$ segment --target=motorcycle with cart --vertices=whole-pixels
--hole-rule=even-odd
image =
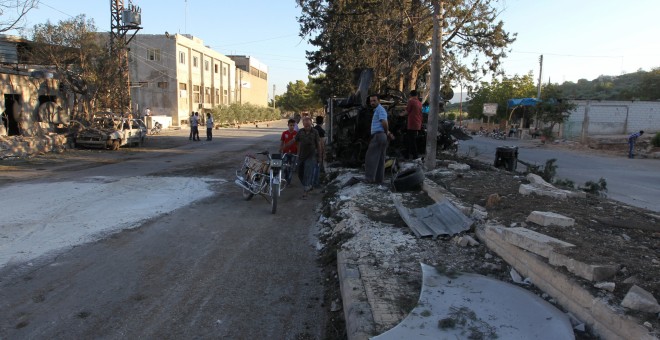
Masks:
[[[277,153],[270,154],[267,150],[257,154],[267,157],[267,159],[258,159],[252,155],[246,155],[241,167],[236,172],[236,177],[235,184],[242,188],[242,192],[243,198],[247,201],[251,200],[255,195],[259,195],[270,201],[271,205],[271,213],[276,214],[278,202],[282,190],[286,187],[286,181],[283,181],[282,174],[283,160],[281,154]]]

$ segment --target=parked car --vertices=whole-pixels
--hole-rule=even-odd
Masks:
[[[130,119],[113,115],[109,113],[100,113],[95,115],[90,126],[83,129],[77,133],[75,141],[76,146],[92,148],[102,148],[116,150],[125,145],[135,145],[140,146],[145,142],[147,133],[146,125],[140,119]]]

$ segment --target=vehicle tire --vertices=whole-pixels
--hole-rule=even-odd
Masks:
[[[251,200],[254,196],[251,192],[246,189],[243,188],[242,190],[242,194],[243,198],[247,201]]]
[[[120,146],[120,141],[118,140],[113,140],[111,146],[111,150],[115,151],[118,150],[119,150]]]
[[[278,199],[280,195],[280,184],[272,184],[271,189],[271,214],[275,214],[277,210]]]
[[[403,171],[396,175],[392,182],[393,186],[396,191],[405,191],[420,190],[424,181],[424,173],[420,167],[416,167],[416,168]]]

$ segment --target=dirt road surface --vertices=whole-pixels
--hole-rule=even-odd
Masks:
[[[320,193],[307,200],[300,200],[301,185],[285,189],[276,215],[270,214],[270,204],[259,196],[248,202],[242,200],[240,190],[233,182],[234,172],[247,152],[255,153],[264,149],[276,150],[280,133],[286,127],[283,121],[267,127],[216,130],[213,141],[189,142],[187,131],[168,131],[150,138],[144,147],[122,149],[118,151],[72,150],[59,155],[45,155],[26,160],[6,160],[0,163],[0,190],[19,190],[10,197],[3,197],[4,203],[21,201],[20,188],[55,183],[84,182],[92,178],[169,178],[178,177],[216,179],[207,183],[212,194],[184,205],[179,209],[157,213],[121,231],[103,232],[103,224],[112,225],[116,219],[134,212],[122,210],[103,200],[90,201],[90,207],[80,207],[81,212],[94,206],[102,217],[81,226],[99,234],[95,241],[78,243],[72,239],[72,245],[23,262],[14,261],[0,267],[0,338],[219,338],[248,339],[269,338],[310,339],[323,338],[328,319],[321,269],[316,265],[315,208],[321,200]],[[144,189],[137,180],[136,189],[117,194],[110,179],[99,195],[120,196],[141,208],[163,192]],[[47,192],[53,205],[72,210],[57,192]],[[0,230],[6,243],[10,227],[3,226]],[[78,214],[74,211],[66,216],[73,222]],[[13,212],[4,210],[5,217]],[[50,221],[34,221],[46,224]]]

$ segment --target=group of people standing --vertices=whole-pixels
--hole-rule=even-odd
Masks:
[[[305,199],[312,190],[320,185],[320,174],[323,170],[324,152],[324,145],[325,131],[322,127],[323,123],[323,116],[316,116],[316,125],[312,126],[312,118],[308,116],[301,117],[296,115],[295,119],[289,119],[287,123],[289,127],[281,134],[280,143],[280,151],[284,156],[284,162],[290,162],[297,157],[297,167],[298,177],[302,183],[304,192],[301,198]],[[292,179],[292,173],[288,173],[284,179],[290,186]],[[302,117],[303,125],[302,129],[297,125]]]
[[[200,121],[199,112],[194,112],[189,119],[191,129],[190,131],[189,140],[200,141],[199,133],[199,129]],[[206,117],[206,131],[207,141],[212,141],[212,132],[214,125],[213,117],[210,112],[207,112]]]
[[[387,116],[387,112],[380,103],[378,95],[370,95],[369,100],[370,105],[374,110],[371,125],[371,137],[365,158],[365,183],[379,184],[383,183],[387,147],[390,141],[395,138],[389,128]],[[407,120],[407,126],[405,137],[405,143],[406,147],[404,156],[408,159],[415,159],[419,157],[419,153],[417,147],[417,138],[422,128],[422,104],[415,89],[409,92],[409,99],[406,106]]]

